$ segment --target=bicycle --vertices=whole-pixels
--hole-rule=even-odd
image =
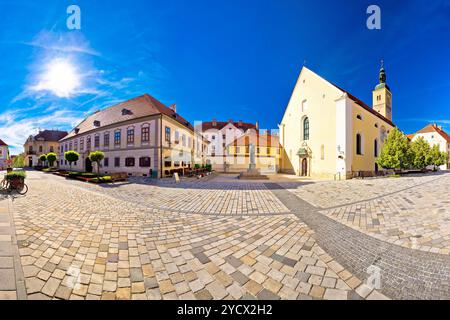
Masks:
[[[14,191],[21,195],[25,195],[28,191],[28,187],[24,182],[24,180],[20,179],[15,179],[10,181],[6,179],[3,179],[0,184],[0,189],[5,190],[7,190],[10,194],[13,190]]]

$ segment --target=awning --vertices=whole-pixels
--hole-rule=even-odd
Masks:
[[[298,156],[301,157],[308,157],[308,150],[305,148],[300,148],[298,152],[297,153]]]

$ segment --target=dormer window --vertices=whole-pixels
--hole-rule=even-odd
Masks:
[[[101,125],[100,121],[96,120],[97,121],[93,121],[95,122],[93,123],[95,127],[100,127],[100,123]]]
[[[122,115],[131,115],[132,113],[132,111],[128,109],[124,108],[123,110],[122,108]]]
[[[75,128],[74,132],[76,133],[74,134],[78,134],[80,130],[79,128]]]

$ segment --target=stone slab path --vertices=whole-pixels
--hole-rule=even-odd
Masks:
[[[281,202],[316,232],[314,237],[319,245],[345,267],[362,279],[366,279],[371,275],[366,272],[370,266],[378,266],[381,270],[381,292],[390,297],[397,299],[450,299],[450,256],[408,249],[376,239],[370,236],[339,223],[321,214],[318,209],[307,202],[288,192],[278,184],[269,183],[265,185],[281,200]]]

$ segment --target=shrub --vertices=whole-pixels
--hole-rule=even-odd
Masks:
[[[207,170],[207,171],[211,172],[212,170],[212,165],[210,164],[206,164],[205,167]]]
[[[52,152],[47,154],[46,158],[48,162],[50,167],[53,167],[54,162],[57,160],[57,155],[54,153]]]
[[[383,168],[388,169],[406,169],[410,167],[411,163],[411,152],[407,137],[399,130],[397,128],[393,128],[389,134],[382,148],[380,155],[377,160],[377,164]]]
[[[11,172],[6,174],[5,179],[11,181],[16,179],[25,180],[26,176],[26,172],[24,171],[13,171]]]
[[[13,165],[14,168],[23,168],[25,165],[25,159],[23,155],[18,155],[18,156],[14,158]]]
[[[70,166],[70,170],[71,170],[72,164],[73,162],[77,162],[78,161],[80,156],[79,153],[76,152],[72,150],[70,151],[65,152],[64,156],[65,160],[69,162]]]
[[[41,160],[44,165],[47,160],[47,155],[46,154],[42,154],[39,158],[40,162]]]
[[[102,176],[104,177],[100,177],[92,179],[91,181],[97,183],[111,183],[112,181],[112,180],[111,176]]]
[[[430,146],[428,142],[422,137],[419,137],[411,143],[410,148],[411,146],[412,162],[412,167],[416,169],[422,169],[426,167],[431,164],[430,151]]]
[[[91,161],[92,162],[96,163],[97,167],[97,175],[99,178],[100,174],[100,164],[102,160],[103,160],[105,156],[103,152],[99,151],[94,151],[89,154],[89,158]]]
[[[448,154],[445,152],[441,152],[438,145],[434,145],[430,150],[428,157],[429,163],[429,165],[433,165],[436,171],[436,167],[438,167],[447,163],[448,161]]]

